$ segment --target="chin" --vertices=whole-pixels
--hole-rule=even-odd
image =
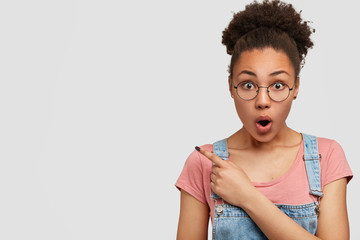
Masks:
[[[267,135],[259,135],[253,136],[255,140],[262,143],[266,143],[271,142],[274,138],[274,136],[270,134],[265,134]]]
[[[257,132],[253,133],[250,133],[251,137],[256,141],[260,143],[266,143],[270,142],[275,138],[276,134],[274,132],[270,131],[270,132],[263,134]]]

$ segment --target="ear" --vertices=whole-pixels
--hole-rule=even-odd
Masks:
[[[295,81],[294,92],[294,97],[293,95],[294,99],[297,97],[299,90],[300,83],[300,79],[298,76]]]
[[[228,78],[229,89],[231,97],[234,98],[233,87],[233,83],[230,75]]]

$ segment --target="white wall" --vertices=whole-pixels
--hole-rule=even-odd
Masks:
[[[196,145],[208,143],[233,134],[241,125],[227,89],[227,66],[230,60],[221,41],[221,33],[235,12],[242,9],[250,1],[133,1],[87,0],[35,1],[16,0],[0,2],[0,70],[0,239],[175,239],[179,208],[179,193],[174,186],[186,158]],[[359,130],[359,37],[357,24],[360,20],[355,1],[292,1],[297,9],[302,9],[304,18],[313,22],[316,32],[313,36],[315,47],[309,53],[301,77],[301,91],[287,123],[298,131],[335,139],[343,146],[355,176],[349,185],[348,202],[352,239],[360,239],[359,222],[359,158],[358,142]]]

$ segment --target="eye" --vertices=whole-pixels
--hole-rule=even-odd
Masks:
[[[245,90],[252,90],[256,89],[256,85],[252,82],[242,82],[244,83],[240,83],[241,88]]]
[[[273,84],[271,88],[274,90],[275,90],[279,91],[284,89],[286,85],[285,84],[280,82],[277,82]]]

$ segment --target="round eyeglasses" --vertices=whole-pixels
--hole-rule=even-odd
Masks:
[[[255,83],[250,81],[243,81],[245,82],[240,82],[237,86],[233,86],[236,90],[238,96],[242,99],[248,101],[253,99],[256,98],[259,92],[260,88],[266,88],[268,96],[274,101],[277,102],[281,102],[286,100],[290,94],[290,90],[291,91],[295,88],[293,87],[291,88],[286,84],[282,82],[276,82],[272,84],[267,87],[259,86]]]

